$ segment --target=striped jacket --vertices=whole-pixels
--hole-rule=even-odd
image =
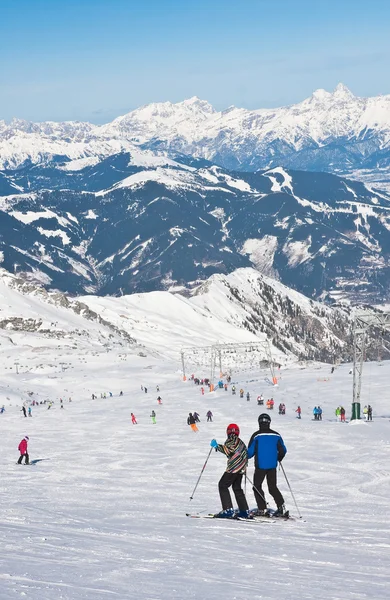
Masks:
[[[228,437],[224,444],[218,444],[217,451],[224,453],[228,457],[226,472],[231,473],[243,473],[246,469],[248,460],[247,453],[247,448],[240,438],[234,435]]]

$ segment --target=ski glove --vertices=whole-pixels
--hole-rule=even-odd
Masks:
[[[218,447],[218,444],[216,440],[214,438],[212,441],[211,439],[210,445],[211,447],[216,448]]]

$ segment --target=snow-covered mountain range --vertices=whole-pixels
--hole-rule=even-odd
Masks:
[[[259,272],[273,277],[313,298],[339,299],[347,297],[354,301],[375,302],[387,301],[390,293],[389,259],[390,251],[390,195],[330,174],[289,171],[280,167],[254,173],[229,171],[200,159],[181,158],[176,161],[138,149],[134,154],[123,153],[86,165],[84,159],[69,161],[63,159],[3,172],[0,181],[0,257],[3,268],[42,282],[48,287],[76,294],[122,294],[159,290],[193,289],[213,274],[231,272],[238,268],[255,266]]]
[[[316,90],[311,97],[298,104],[281,108],[250,110],[232,107],[219,113],[207,102],[196,97],[174,104],[170,102],[156,103],[144,106],[101,126],[77,122],[57,123],[53,122],[33,123],[15,119],[9,123],[0,120],[0,168],[13,169],[30,162],[36,164],[54,156],[61,156],[73,160],[83,160],[82,164],[92,164],[95,158],[103,158],[122,151],[134,151],[135,147],[154,150],[174,158],[179,154],[207,159],[226,168],[245,171],[269,168],[281,165],[288,168],[349,174],[362,179],[390,181],[390,96],[363,98],[356,97],[342,83],[331,93],[324,90]]]

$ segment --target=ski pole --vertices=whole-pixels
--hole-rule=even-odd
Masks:
[[[201,471],[198,479],[191,496],[190,495],[190,500],[192,500],[196,490],[201,478],[206,466],[210,456],[213,449],[213,447],[211,447]]]
[[[295,497],[289,482],[283,466],[282,463],[279,463],[282,470],[288,486],[292,496],[294,502],[300,519],[302,516],[299,510]]]
[[[268,506],[268,504],[264,496],[258,489],[247,475],[245,471],[245,477],[251,485],[253,489],[254,490],[256,491],[258,495],[262,498],[267,506]]]

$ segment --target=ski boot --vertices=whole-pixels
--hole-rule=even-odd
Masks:
[[[230,509],[226,509],[214,515],[214,518],[224,518],[231,519],[235,518],[235,512],[233,508],[228,508]]]
[[[253,518],[252,514],[250,510],[243,510],[238,512],[237,517],[241,519],[248,519],[253,520]]]
[[[289,511],[286,511],[285,506],[283,503],[282,505],[278,506],[277,509],[273,514],[274,517],[281,517],[288,518],[289,514]]]
[[[269,516],[268,513],[267,509],[260,509],[258,508],[251,511],[251,515],[254,517],[264,517]]]

